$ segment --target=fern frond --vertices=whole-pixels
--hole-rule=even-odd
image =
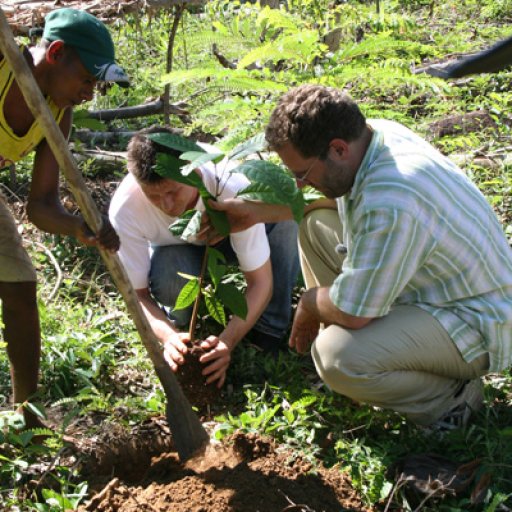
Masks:
[[[176,71],[163,75],[161,79],[161,84],[170,84],[176,86],[191,82],[203,81],[208,79],[208,91],[220,90],[241,93],[249,91],[281,92],[287,89],[285,85],[276,82],[272,80],[261,79],[261,77],[247,70],[232,70],[216,67],[209,67],[207,68],[195,68],[190,70]]]
[[[220,79],[224,77],[229,76],[232,71],[227,69],[221,68],[217,66],[204,66],[206,67],[195,68],[187,70],[177,70],[167,74],[162,75],[161,80],[162,85],[170,84],[171,85],[178,86],[191,81],[199,81],[207,79]]]
[[[242,58],[238,63],[237,68],[242,69],[258,61],[265,62],[277,62],[283,60],[291,62],[298,62],[308,63],[312,61],[314,57],[321,55],[325,50],[327,46],[320,42],[318,32],[313,30],[305,30],[298,33],[283,36],[271,42],[254,49]]]
[[[257,45],[258,41],[255,39],[247,38],[240,34],[222,33],[209,30],[210,31],[202,31],[192,34],[187,34],[186,43],[189,48],[209,48],[214,44],[222,48],[229,48],[232,54],[234,49],[249,49]]]
[[[287,90],[287,85],[278,83],[268,80],[262,80],[256,77],[248,76],[242,76],[234,73],[229,79],[225,80],[223,84],[225,90],[242,93],[243,92],[252,92],[250,93],[259,92],[283,92]]]
[[[394,54],[398,51],[402,51],[408,54],[417,54],[423,46],[421,43],[398,40],[391,37],[389,33],[386,33],[365,39],[359,43],[342,47],[336,54],[336,58],[347,61],[353,59],[364,56],[370,56],[379,60]]]
[[[300,27],[297,25],[298,18],[289,13],[282,10],[271,9],[267,6],[259,13],[257,20],[258,24],[265,24],[270,27],[277,29],[285,29],[294,32],[298,31]]]
[[[84,397],[66,397],[60,399],[53,403],[52,402],[52,407],[57,407],[65,405],[73,404],[74,405],[78,403],[79,402],[84,400]]]
[[[55,432],[49,428],[39,427],[40,428],[35,428],[27,429],[23,430],[24,433],[28,433],[33,434],[34,438],[36,436],[46,436],[51,437],[55,436]]]

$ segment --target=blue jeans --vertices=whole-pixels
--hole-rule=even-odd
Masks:
[[[272,270],[274,284],[272,297],[267,307],[253,328],[263,333],[280,338],[286,333],[291,319],[291,312],[292,292],[297,280],[299,269],[299,262],[297,244],[297,225],[294,220],[265,225],[270,247]],[[191,308],[174,312],[170,311],[187,280],[176,274],[180,272],[198,276],[205,247],[188,244],[155,247],[152,257],[150,273],[150,289],[153,296],[166,310],[171,319],[180,327],[187,326],[190,320]],[[225,255],[228,263],[236,263],[236,257],[231,247],[229,239],[225,239],[215,247]]]

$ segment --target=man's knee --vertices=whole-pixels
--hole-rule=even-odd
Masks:
[[[300,247],[302,247],[309,242],[310,245],[311,239],[315,230],[318,220],[318,210],[313,210],[313,211],[306,213],[298,227],[298,243]]]
[[[337,392],[344,393],[344,388],[351,382],[353,382],[361,377],[361,359],[354,349],[355,345],[351,332],[338,326],[330,326],[322,331],[316,339],[312,346],[311,351],[312,355],[318,374],[329,387]]]

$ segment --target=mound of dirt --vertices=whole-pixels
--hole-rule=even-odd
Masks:
[[[78,510],[82,512],[98,511],[103,512],[154,511],[163,512],[278,512],[302,511],[306,512],[367,511],[347,477],[336,468],[312,467],[311,463],[286,451],[279,450],[271,440],[252,435],[237,433],[221,444],[210,445],[204,454],[182,464],[175,452],[169,451],[153,457],[148,461],[147,452],[137,455],[131,446],[130,452],[131,462],[124,460],[122,464],[108,468],[104,460],[95,467],[89,466],[90,475],[88,479],[91,488],[97,490],[90,500]],[[107,474],[109,479],[105,486]]]

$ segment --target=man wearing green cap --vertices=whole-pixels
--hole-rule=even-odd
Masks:
[[[96,81],[114,81],[123,86],[128,86],[128,78],[115,62],[113,42],[107,28],[93,16],[83,11],[65,8],[51,12],[46,17],[42,42],[37,46],[21,50],[48,104],[50,110],[65,136],[69,137],[73,106],[92,99]],[[107,250],[116,251],[119,247],[119,238],[106,218],[100,233],[93,234],[81,216],[68,213],[61,204],[58,193],[59,175],[58,165],[39,124],[32,114],[5,58],[0,53],[0,172],[35,150],[31,187],[27,204],[27,216],[37,227],[47,232],[69,235],[88,245],[98,245]],[[0,296],[5,339],[11,367],[14,402],[20,404],[26,402],[37,390],[41,341],[36,296],[36,275],[28,255],[23,247],[13,218],[0,192]],[[25,409],[24,416],[27,427],[39,426],[39,421]]]

